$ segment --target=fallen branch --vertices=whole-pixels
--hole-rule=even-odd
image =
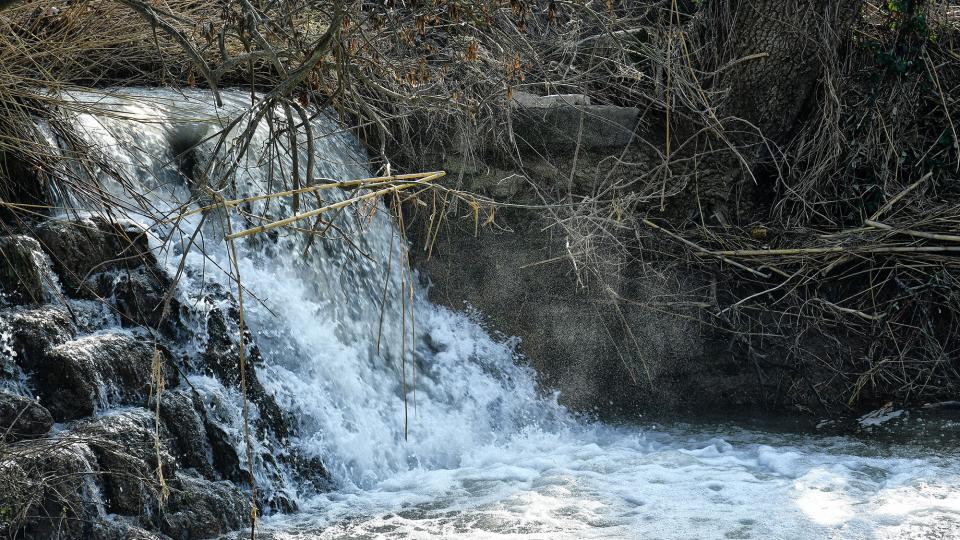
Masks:
[[[205,206],[179,214],[175,219],[179,219],[217,208],[232,208],[242,204],[263,200],[336,188],[347,189],[404,180],[417,180],[421,182],[440,178],[446,175],[444,170],[424,173],[415,173],[377,177],[313,185],[291,190],[229,200]]]
[[[441,177],[445,173],[441,172],[422,178],[420,183],[409,183],[393,186],[348,199],[303,213],[297,214],[281,220],[245,230],[225,236],[225,240],[233,240],[287,225],[294,222],[320,215],[327,212],[345,207],[359,202],[422,185],[422,182],[428,182]]]
[[[715,251],[708,250],[672,232],[665,229],[646,219],[642,219],[641,222],[652,229],[660,231],[680,242],[692,248],[700,253],[716,257],[731,265],[749,272],[767,280],[770,276],[759,271],[727,258],[724,253]]]
[[[926,232],[922,231],[917,231],[906,229],[896,229],[889,225],[871,220],[865,220],[865,224],[871,227],[909,236],[928,239],[951,242],[956,242],[960,243],[960,236]]]
[[[926,253],[949,252],[960,252],[960,246],[882,246],[858,248],[851,248],[843,246],[831,246],[833,247],[760,250],[731,250],[708,252],[719,256],[736,257],[755,257],[801,255],[810,255],[834,253],[865,254],[904,253]]]
[[[870,220],[876,220],[893,206],[921,184],[932,176],[932,172],[928,172],[918,180],[903,190],[891,200],[886,203],[871,216]]]

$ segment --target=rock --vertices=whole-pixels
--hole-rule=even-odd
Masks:
[[[248,473],[241,465],[240,459],[232,438],[225,430],[215,423],[209,421],[204,424],[208,436],[214,468],[222,477],[237,483],[243,483],[248,481]]]
[[[53,424],[53,418],[47,410],[34,400],[0,390],[0,442],[10,442],[25,438],[32,438],[48,433]]]
[[[234,428],[242,422],[241,403],[238,395],[232,395],[228,389],[212,381],[210,385],[201,389],[200,398],[203,404],[204,426],[210,446],[213,467],[220,477],[240,484],[247,483],[249,479],[249,471],[241,462],[241,449],[246,447],[242,431]],[[197,384],[198,380],[192,380],[192,384]]]
[[[50,256],[55,270],[60,277],[65,292],[71,296],[88,297],[93,296],[93,287],[85,282],[93,273],[121,269],[133,269],[145,264],[156,272],[156,261],[149,249],[147,234],[140,226],[129,220],[110,222],[98,217],[74,221],[49,221],[37,228],[36,232],[44,248]]]
[[[503,209],[497,213],[500,229],[482,228],[476,235],[472,224],[449,223],[445,228],[431,257],[426,257],[426,240],[410,229],[415,266],[431,280],[430,298],[460,310],[465,302],[483,312],[490,329],[521,338],[519,350],[536,370],[542,386],[560,391],[560,403],[575,410],[617,412],[662,406],[672,394],[684,396],[673,383],[679,370],[685,372],[704,366],[699,359],[706,359],[701,330],[686,313],[647,308],[673,293],[671,287],[682,287],[682,276],[665,275],[664,279],[632,274],[616,252],[596,251],[597,272],[585,277],[586,286],[580,286],[566,250],[567,237],[551,228],[549,218]]]
[[[86,442],[95,456],[102,475],[102,492],[108,512],[135,518],[136,525],[152,528],[156,525],[156,517],[160,507],[160,492],[162,488],[157,473],[158,463],[165,479],[173,479],[176,472],[174,460],[166,449],[169,434],[162,422],[158,429],[155,416],[152,412],[142,408],[133,408],[74,423],[69,426],[70,436]]]
[[[212,377],[199,376],[191,378],[191,385],[199,390],[198,397],[202,398],[205,421],[205,430],[209,440],[213,467],[220,476],[239,485],[249,485],[250,471],[245,453],[247,443],[243,428],[242,397],[235,389],[229,389]],[[288,494],[296,489],[290,487],[280,462],[292,464],[285,453],[275,456],[270,449],[285,447],[286,441],[275,436],[260,418],[261,414],[255,403],[248,403],[250,418],[250,439],[256,476],[261,487],[257,492],[257,503],[259,507],[287,513],[296,509],[296,503]]]
[[[207,373],[214,376],[224,384],[235,387],[240,383],[239,352],[235,337],[237,333],[236,329],[227,327],[227,317],[221,308],[214,308],[207,312],[205,332],[205,343],[203,355],[204,369]]]
[[[467,159],[458,155],[452,154],[445,157],[439,167],[453,175],[460,177],[464,183],[464,188],[474,193],[478,193],[490,196],[497,200],[510,200],[527,185],[528,180],[524,175],[492,167],[480,167],[475,159]]]
[[[0,460],[0,508],[2,515],[0,522],[0,536],[36,540],[96,538],[94,534],[95,524],[105,513],[97,484],[98,479],[96,459],[88,446],[84,443],[68,439],[40,439],[17,443],[7,448]]]
[[[47,300],[46,286],[44,282],[46,270],[46,262],[39,244],[35,239],[20,235],[0,237],[0,304],[17,305],[40,304]]]
[[[160,414],[162,419],[172,435],[171,450],[184,468],[193,468],[207,478],[213,478],[214,470],[210,458],[213,454],[205,425],[204,415],[199,412],[203,410],[202,402],[186,389],[174,389],[163,393],[160,402]]]
[[[89,540],[169,540],[168,536],[158,533],[149,531],[126,522],[120,519],[107,519],[94,522],[89,533]]]
[[[50,204],[48,196],[48,176],[40,171],[25,159],[14,152],[6,151],[0,151],[0,168],[3,172],[6,181],[0,182],[0,200],[10,203],[45,206]],[[0,221],[4,221],[14,226],[22,223],[24,215],[22,208],[4,205],[0,205]]]
[[[211,538],[242,527],[248,515],[248,495],[229,482],[216,482],[177,471],[173,458],[167,450],[171,435],[162,421],[157,427],[155,414],[144,408],[132,408],[69,424],[66,430],[54,438],[15,443],[0,458],[0,497],[0,534],[23,539],[159,540]],[[162,495],[165,483],[169,495],[164,502]],[[157,477],[158,460],[164,483]]]
[[[0,311],[0,379],[4,379],[13,387],[20,387],[22,393],[31,395],[34,391],[25,385],[26,377],[20,366],[35,360],[47,350],[71,339],[75,336],[75,328],[65,310],[49,307],[31,309],[18,308]]]
[[[228,293],[220,291],[222,298],[206,311],[204,324],[205,330],[205,344],[202,356],[203,363],[202,370],[215,377],[226,386],[239,389],[241,385],[241,375],[238,340],[239,314],[235,301]],[[247,394],[251,402],[257,405],[260,412],[260,417],[256,426],[261,436],[268,431],[279,439],[287,438],[289,431],[288,423],[282,411],[271,395],[266,392],[256,374],[255,366],[263,360],[250,332],[246,331],[243,337],[246,352],[245,363]]]
[[[181,305],[181,316],[187,327],[195,328],[201,352],[191,370],[205,375],[190,384],[201,389],[203,426],[209,446],[213,470],[222,478],[241,484],[249,482],[249,472],[241,451],[245,444],[243,434],[235,429],[242,421],[238,413],[242,405],[238,391],[244,378],[246,383],[246,396],[249,402],[251,438],[255,447],[253,459],[259,476],[276,489],[258,490],[258,505],[281,511],[295,509],[295,502],[285,495],[283,487],[286,483],[280,462],[285,458],[275,456],[270,449],[279,447],[289,437],[291,422],[274,398],[263,386],[257,374],[256,366],[263,362],[251,332],[246,331],[239,336],[239,312],[235,301],[228,291],[211,285],[199,296]],[[241,342],[245,353],[245,371],[240,369]],[[184,459],[199,464],[199,455],[189,459],[184,453]],[[185,407],[179,407],[178,412],[185,413]]]
[[[107,333],[88,336],[56,346],[22,367],[31,375],[41,400],[57,421],[71,420],[90,415],[104,406],[124,404],[142,405],[146,403],[153,380],[154,355],[157,354],[165,386],[171,388],[179,384],[178,374],[166,350],[126,334]]]
[[[42,354],[49,349],[73,339],[76,335],[76,330],[66,310],[50,306],[31,309],[20,308],[0,312],[0,323],[7,328],[19,357],[29,360]]]
[[[142,325],[155,329],[164,329],[168,335],[173,331],[169,327],[172,322],[167,316],[170,312],[176,313],[176,307],[172,298],[169,306],[165,306],[166,294],[172,284],[165,274],[150,271],[144,266],[131,271],[122,271],[117,274],[109,294],[113,298],[121,319],[121,324],[128,326]]]
[[[309,483],[310,487],[316,492],[319,493],[331,491],[334,487],[332,480],[328,471],[320,458],[313,456],[307,456],[295,451],[290,457],[285,460],[294,470],[297,478]]]
[[[512,94],[512,100],[515,105],[524,108],[543,108],[569,106],[587,106],[592,104],[589,96],[582,94],[554,94],[545,96],[541,96],[521,91],[514,91]]]
[[[73,422],[57,437],[18,442],[6,448],[0,460],[0,535],[26,539],[154,540],[211,538],[242,527],[249,515],[248,495],[229,482],[203,479],[178,471],[173,458],[167,450],[171,435],[163,421],[157,426],[154,413],[141,407],[109,412],[96,418]],[[166,501],[162,498],[164,484],[168,490]],[[163,473],[164,483],[158,477],[157,470]]]
[[[249,496],[240,491],[235,485],[225,481],[216,482],[179,474],[171,485],[170,496],[161,519],[160,529],[175,540],[190,540],[215,537],[240,528],[244,526],[249,515]]]

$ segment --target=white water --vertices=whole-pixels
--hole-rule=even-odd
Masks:
[[[298,420],[296,434],[288,441],[255,441],[258,452],[298,452],[322,458],[338,488],[326,494],[312,494],[285,470],[281,482],[262,474],[257,482],[299,500],[300,514],[269,516],[262,525],[279,538],[488,537],[579,538],[960,538],[960,470],[956,449],[886,448],[881,452],[845,439],[816,439],[700,427],[612,426],[578,420],[537,390],[532,371],[517,364],[510,343],[498,342],[467,317],[430,304],[418,286],[413,294],[415,324],[402,315],[407,294],[402,294],[401,244],[383,206],[353,208],[338,218],[329,239],[316,240],[305,257],[306,238],[295,232],[251,237],[236,244],[249,324],[265,360],[257,374],[282,407]],[[71,119],[115,160],[155,212],[175,209],[200,193],[175,168],[175,151],[199,142],[250,101],[244,94],[228,94],[226,109],[213,109],[206,94],[137,91],[103,100],[103,114],[82,114]],[[177,270],[186,240],[200,226],[207,257],[190,250],[179,289],[180,301],[193,306],[195,317],[218,302],[203,294],[213,283],[236,293],[223,236],[224,222],[215,214],[203,225],[198,214],[175,226],[153,223],[135,208],[130,212],[156,234],[155,251],[172,276]],[[268,132],[263,127],[222,195],[227,199],[283,189],[277,178],[290,178],[290,161],[263,154]],[[341,180],[369,176],[361,150],[327,118],[315,121],[317,176]],[[241,445],[239,395],[208,376],[195,375],[190,381],[207,395],[220,420]],[[291,214],[287,198],[282,203],[256,203],[250,211],[273,219]],[[105,174],[100,180],[125,201],[135,198]],[[201,165],[214,155],[214,141],[206,141],[196,152]],[[244,220],[232,214],[232,229],[261,224],[257,219]],[[183,352],[194,354],[202,343],[186,343]],[[96,96],[83,94],[74,98],[88,103]]]
[[[455,469],[405,471],[369,490],[332,493],[317,502],[313,516],[276,516],[267,523],[279,538],[617,538],[898,539],[902,538],[935,539],[960,537],[960,502],[957,457],[888,448],[879,453],[864,445],[841,439],[806,439],[745,432],[726,426],[720,434],[706,428],[671,428],[594,426],[549,433],[537,431],[516,434],[508,444],[483,446],[465,454]]]

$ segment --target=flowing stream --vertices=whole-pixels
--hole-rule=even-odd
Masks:
[[[321,239],[288,228],[236,240],[237,264],[244,290],[245,318],[263,358],[256,371],[265,388],[298,424],[287,441],[254,440],[256,454],[294,452],[323,460],[335,488],[318,492],[283,466],[257,477],[258,488],[282,492],[299,506],[297,513],[267,515],[260,532],[278,538],[858,538],[960,538],[960,454],[947,444],[906,445],[865,443],[843,437],[818,437],[717,425],[606,424],[573,416],[536,386],[535,374],[515,356],[515,341],[495,338],[471,318],[430,303],[416,276],[403,266],[405,245],[383,204],[357,204],[338,215]],[[250,104],[250,94],[226,93],[224,107],[217,109],[207,93],[128,89],[119,95],[77,94],[71,97],[86,110],[64,115],[117,166],[117,171],[99,173],[100,183],[129,205],[129,214],[151,229],[156,255],[171,276],[183,268],[177,299],[198,314],[217,302],[204,292],[216,288],[237,293],[224,231],[251,227],[293,214],[292,197],[260,201],[240,207],[246,214],[213,212],[162,223],[156,219],[217,200],[205,187],[212,185],[227,199],[279,191],[293,174],[292,159],[270,151],[267,123],[257,128],[249,149],[230,148],[247,125],[239,121],[219,148],[216,133]],[[364,150],[334,121],[321,114],[310,123],[316,141],[298,136],[298,176],[305,178],[311,149],[315,178],[342,180],[369,177]],[[240,396],[211,377],[194,374],[189,383],[204,392],[208,406],[243,446]],[[297,202],[301,211],[347,197],[344,191],[326,190],[322,202],[307,196]],[[207,167],[214,157],[236,157],[240,167],[226,175],[222,167]],[[182,353],[194,355],[201,345],[185,341]],[[89,202],[64,198],[73,206],[89,206]]]

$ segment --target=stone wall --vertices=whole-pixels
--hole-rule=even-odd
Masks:
[[[638,263],[635,256],[599,240],[592,246],[584,231],[564,229],[557,221],[565,219],[563,204],[597,188],[612,172],[625,178],[645,172],[651,165],[642,150],[631,144],[634,126],[652,121],[633,108],[591,105],[578,96],[537,97],[520,94],[511,122],[521,156],[520,163],[485,162],[455,154],[438,157],[432,168],[448,170],[446,182],[510,205],[497,209],[493,223],[482,227],[470,218],[444,220],[434,241],[416,222],[410,228],[414,263],[430,286],[430,299],[454,308],[475,307],[491,330],[521,337],[521,351],[539,374],[545,389],[559,389],[561,402],[575,409],[608,412],[650,411],[659,408],[724,406],[758,402],[756,379],[728,353],[728,338],[702,322],[696,307],[682,304],[687,290],[705,286],[679,273]],[[576,267],[585,246],[590,246],[591,270]],[[542,206],[547,202],[560,204],[549,211]]]

